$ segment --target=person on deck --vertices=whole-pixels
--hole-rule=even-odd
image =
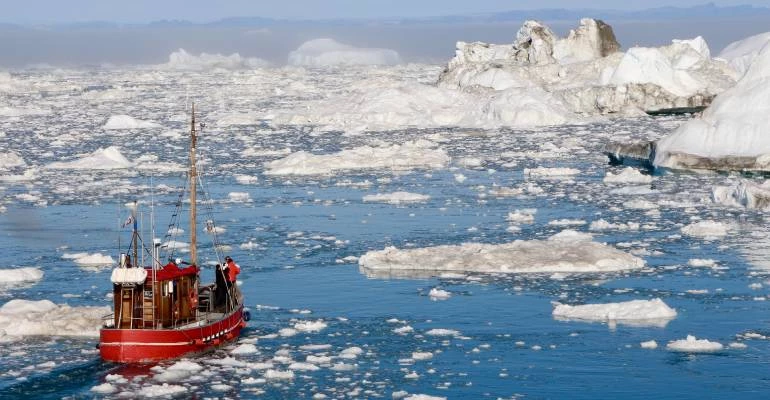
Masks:
[[[240,272],[240,268],[233,260],[230,256],[225,256],[226,265],[228,272],[228,280],[231,286],[234,286],[237,278],[237,276]]]
[[[226,269],[221,268],[220,264],[216,264],[215,271],[215,281],[216,283],[214,297],[214,309],[217,310],[224,306],[226,302],[228,287],[226,275]]]

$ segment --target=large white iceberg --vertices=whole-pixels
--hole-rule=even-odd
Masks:
[[[743,76],[764,46],[770,41],[770,32],[767,32],[756,35],[731,43],[721,51],[718,57],[728,62],[730,66]]]
[[[81,170],[86,169],[103,170],[129,168],[135,165],[124,157],[116,146],[110,146],[110,147],[99,149],[88,155],[73,161],[68,161],[54,162],[47,165],[47,168],[54,169],[74,169]]]
[[[424,276],[437,275],[443,272],[520,273],[608,273],[643,268],[645,264],[644,260],[607,245],[591,241],[587,235],[578,235],[568,231],[555,235],[547,240],[517,240],[513,242],[500,244],[466,243],[458,245],[444,245],[432,247],[411,249],[400,249],[393,247],[388,247],[382,250],[368,252],[359,258],[359,266],[365,274],[373,276],[408,276],[415,275]]]
[[[459,88],[481,87],[496,90],[515,88],[539,88],[551,94],[573,112],[593,114],[619,113],[632,114],[669,108],[705,106],[715,95],[734,84],[736,74],[724,61],[712,59],[706,42],[700,37],[690,40],[674,40],[671,45],[658,48],[646,48],[636,47],[623,54],[610,26],[598,20],[582,19],[579,27],[571,31],[566,38],[559,38],[546,26],[536,21],[526,21],[519,31],[513,44],[500,45],[477,42],[473,43],[458,42],[456,54],[438,80],[440,86]]]
[[[399,55],[396,51],[388,49],[372,48],[360,48],[340,43],[330,38],[320,38],[305,42],[295,50],[291,52],[288,57],[288,64],[296,66],[310,66],[314,67],[344,65],[393,65],[401,62]]]
[[[662,167],[682,168],[770,170],[770,44],[766,44],[760,52],[745,74],[735,86],[716,97],[710,107],[705,110],[701,117],[688,121],[673,133],[657,143],[654,164]]]
[[[677,312],[660,299],[656,298],[652,300],[635,300],[623,302],[599,304],[571,305],[556,303],[552,314],[555,319],[564,320],[599,321],[599,322],[620,323],[633,326],[665,326],[669,321],[677,316]]]

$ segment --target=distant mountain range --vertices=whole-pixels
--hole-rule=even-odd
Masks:
[[[163,20],[142,24],[124,24],[102,21],[97,21],[55,25],[54,28],[89,29],[99,29],[125,27],[155,27],[162,28],[185,27],[262,27],[274,25],[301,24],[335,25],[384,24],[394,25],[399,24],[423,24],[428,23],[443,24],[466,23],[517,22],[529,19],[548,21],[572,21],[585,17],[599,18],[611,20],[665,20],[718,18],[722,19],[770,16],[770,8],[749,5],[717,6],[714,2],[690,7],[663,7],[640,10],[582,9],[552,9],[514,10],[501,12],[467,15],[452,15],[416,18],[344,19],[294,20],[260,17],[232,17],[210,22],[196,23],[184,20]],[[26,26],[8,23],[0,23],[0,29],[22,29]]]

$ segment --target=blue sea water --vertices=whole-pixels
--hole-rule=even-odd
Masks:
[[[652,183],[635,194],[601,182],[607,172],[618,173],[623,167],[609,165],[600,150],[612,131],[635,137],[662,135],[683,119],[632,119],[529,131],[408,130],[347,136],[337,133],[314,134],[297,127],[242,126],[201,138],[206,188],[213,202],[202,213],[226,230],[219,236],[241,267],[241,287],[253,318],[239,340],[256,346],[256,353],[231,355],[232,345],[191,360],[203,369],[164,383],[156,377],[174,362],[151,366],[123,366],[100,361],[94,337],[31,336],[0,345],[0,398],[139,398],[165,383],[185,389],[173,398],[390,398],[408,393],[455,398],[598,399],[767,398],[769,349],[770,321],[762,249],[767,240],[764,212],[717,205],[710,200],[712,186],[736,183],[740,176],[657,171]],[[127,213],[123,205],[134,198],[155,204],[158,225],[163,227],[177,199],[181,176],[174,172],[78,171],[43,171],[34,183],[3,183],[4,212],[0,216],[0,268],[36,266],[46,274],[39,282],[1,288],[0,301],[45,299],[75,307],[111,305],[110,268],[82,268],[62,255],[69,252],[101,253],[116,258],[129,233],[116,228]],[[395,277],[370,276],[346,258],[389,246],[417,248],[468,242],[498,243],[545,238],[564,229],[547,223],[566,218],[587,221],[571,228],[586,232],[591,221],[638,222],[642,229],[594,231],[595,239],[641,255],[648,266],[643,270],[618,274],[549,276],[545,275],[472,274],[439,278],[415,271]],[[342,172],[334,176],[298,177],[265,175],[263,162],[272,158],[239,156],[245,147],[330,153],[380,140],[393,144],[435,134],[447,139],[439,144],[454,158],[452,167],[441,170]],[[18,121],[5,121],[1,144],[20,153],[28,164],[40,165],[117,143],[129,158],[154,153],[165,161],[185,163],[184,138],[166,142],[148,140],[153,132],[138,132],[142,140],[132,141],[131,136],[111,134],[53,149],[39,128],[21,129]],[[661,298],[679,314],[663,328],[554,320],[552,301],[573,304],[601,303]],[[295,370],[293,379],[265,379],[263,363],[272,362],[272,369],[287,371],[286,356],[301,363],[308,355],[329,356],[333,360],[315,371]],[[691,335],[722,343],[726,349],[711,353],[680,353],[667,350],[666,343]],[[697,220],[716,220],[731,226],[728,236],[712,239],[684,236],[680,228]],[[399,205],[363,202],[363,195],[400,190],[431,196],[426,203]],[[527,177],[524,168],[567,166],[581,173],[562,179]],[[510,232],[506,214],[518,209],[537,209],[534,222]],[[532,158],[549,143],[572,145],[575,153],[554,158]],[[321,320],[327,327],[286,337],[277,333],[300,322]],[[493,187],[524,187],[531,184],[543,189],[505,198],[489,194]],[[658,212],[628,207],[626,202],[641,198],[656,204]],[[714,259],[720,268],[688,267],[690,259]],[[451,297],[437,302],[427,294],[435,287],[451,292]],[[209,237],[202,235],[204,263],[213,261]],[[484,160],[480,167],[467,168],[457,161],[471,156]],[[237,203],[227,199],[232,192],[247,192],[251,201]],[[255,184],[238,184],[234,173],[259,177]],[[91,389],[110,381],[117,391],[104,395]],[[47,202],[26,202],[16,195],[30,192]],[[156,119],[184,133],[184,121]],[[159,83],[155,92],[142,95],[157,100],[166,94]],[[351,346],[362,350],[356,357],[339,357]],[[149,206],[143,205],[143,229],[148,230]],[[640,342],[657,340],[657,349],[642,349]],[[56,117],[48,116],[39,125],[56,127]],[[415,359],[413,352],[432,352],[430,359]],[[409,325],[414,330],[401,335],[393,330]],[[448,335],[430,335],[432,329],[450,330]],[[212,280],[210,264],[202,279]],[[746,348],[727,347],[732,342],[744,343]]]

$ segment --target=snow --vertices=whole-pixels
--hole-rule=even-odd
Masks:
[[[4,269],[0,269],[0,286],[4,286],[26,282],[33,282],[38,281],[42,278],[44,273],[39,268],[33,267],[21,267],[23,268]]]
[[[770,45],[765,45],[740,81],[733,87],[718,95],[700,117],[688,121],[671,134],[658,142],[654,164],[658,166],[673,168],[699,168],[725,170],[735,169],[746,170],[770,170],[770,135],[766,135],[770,122],[770,71]]]
[[[111,312],[110,307],[72,307],[68,305],[58,305],[48,300],[33,301],[18,299],[13,299],[4,304],[0,309],[0,331],[4,331],[6,335],[20,339],[29,336],[69,336],[98,337],[103,317]]]
[[[618,183],[641,184],[647,184],[652,182],[652,176],[643,174],[635,168],[629,167],[625,167],[621,172],[617,174],[613,174],[610,172],[608,172],[603,180],[604,183]]]
[[[422,203],[426,202],[430,199],[430,195],[425,195],[401,191],[390,193],[380,193],[372,195],[366,195],[361,199],[365,202],[379,202],[397,205],[407,203]]]
[[[730,66],[736,70],[740,76],[743,76],[754,61],[761,50],[770,40],[770,32],[765,32],[736,41],[730,44],[723,49],[717,57],[728,62]]]
[[[237,53],[227,56],[219,54],[212,54],[202,53],[196,56],[180,48],[176,51],[170,54],[168,63],[159,66],[160,68],[165,69],[189,71],[200,71],[218,69],[226,70],[249,69],[265,67],[269,64],[260,58],[244,57]]]
[[[134,118],[128,115],[113,115],[108,119],[103,127],[106,130],[117,130],[140,129],[151,129],[161,127],[158,123],[151,121],[145,121]]]
[[[321,67],[343,65],[393,65],[401,62],[399,55],[396,51],[388,49],[368,48],[359,48],[341,43],[329,38],[321,38],[308,41],[299,46],[297,49],[289,53],[288,60],[289,65],[300,66]]]
[[[424,248],[400,249],[391,246],[379,251],[370,251],[359,258],[359,264],[363,272],[377,275],[386,274],[407,274],[421,272],[436,273],[449,271],[458,272],[508,273],[592,273],[611,272],[643,268],[644,260],[603,244],[590,241],[580,235],[556,235],[548,240],[518,240],[513,242],[500,244],[466,243],[458,245],[444,245]]]
[[[48,164],[46,168],[53,169],[93,170],[107,170],[129,168],[135,165],[125,158],[120,152],[119,148],[115,146],[111,146],[99,149],[88,155],[72,161],[61,161]]]
[[[728,226],[724,223],[716,221],[698,221],[685,226],[681,230],[683,234],[690,236],[708,238],[716,238],[726,236],[728,231]]]
[[[657,298],[652,300],[633,300],[624,302],[600,304],[572,305],[556,303],[552,314],[555,319],[566,320],[613,322],[636,326],[665,326],[669,321],[677,316],[677,312],[664,303],[661,299]]]
[[[686,338],[669,342],[666,346],[668,350],[679,352],[696,353],[702,353],[717,352],[723,350],[724,347],[721,343],[710,341],[706,339],[697,339],[695,336],[689,335]]]
[[[357,171],[377,169],[383,169],[397,171],[407,171],[413,169],[439,169],[448,165],[450,159],[446,152],[438,147],[432,142],[424,140],[417,140],[400,144],[384,145],[376,147],[362,146],[330,154],[316,155],[303,151],[296,152],[286,157],[265,164],[266,175],[327,175],[344,171]]]

